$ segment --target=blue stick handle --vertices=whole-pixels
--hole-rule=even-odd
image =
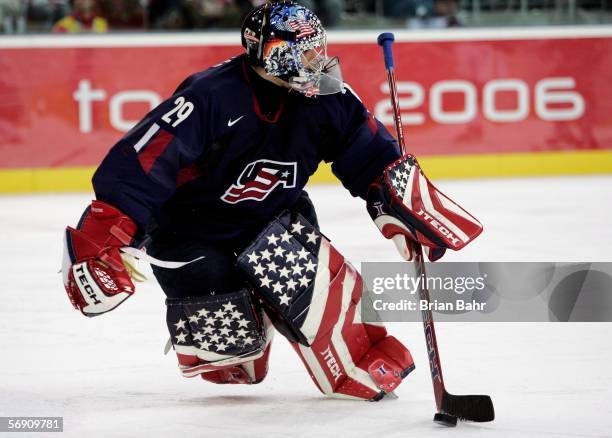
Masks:
[[[394,34],[389,32],[383,33],[378,36],[378,44],[383,48],[385,63],[386,68],[389,69],[394,68],[394,60],[393,55],[392,46],[395,40]]]

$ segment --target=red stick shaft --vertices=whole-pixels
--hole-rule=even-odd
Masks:
[[[393,68],[389,68],[387,71],[388,80],[389,84],[393,110],[394,114],[394,119],[397,135],[398,141],[402,154],[405,155],[408,153],[405,143],[403,131],[403,126],[399,104],[396,82],[395,72]]]
[[[437,410],[441,413],[442,400],[445,389],[442,372],[432,312],[428,306],[427,309],[422,311],[423,326],[425,335],[431,375],[433,386]],[[401,152],[404,156],[408,153],[404,138],[403,127],[396,84],[396,80],[394,68],[387,68],[387,72],[397,137]],[[426,302],[429,305],[431,301],[429,292],[426,286],[426,275],[425,266],[422,248],[420,244],[413,242],[413,249],[415,256],[415,261],[417,278],[423,278],[424,283],[419,289],[419,297],[422,302]]]

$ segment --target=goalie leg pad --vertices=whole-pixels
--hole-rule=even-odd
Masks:
[[[167,322],[174,348],[177,355],[181,372],[186,377],[200,376],[204,379],[216,383],[259,383],[267,374],[267,359],[273,334],[272,325],[259,306],[255,304],[246,289],[231,293],[181,299],[167,299]]]
[[[362,322],[360,308],[362,289],[362,280],[359,274],[320,232],[299,214],[287,212],[271,223],[238,258],[238,265],[249,277],[277,329],[290,340],[320,390],[327,395],[343,398],[373,400],[381,399],[385,392],[391,392],[414,367],[409,351],[393,338],[389,337],[383,325]]]

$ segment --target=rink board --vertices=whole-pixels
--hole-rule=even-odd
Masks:
[[[420,159],[420,164],[431,179],[454,179],[478,177],[505,177],[594,174],[612,174],[612,151],[596,151],[594,152],[556,152],[532,154],[488,154],[457,156],[425,156]],[[56,168],[7,169],[0,171],[0,193],[57,192],[84,191],[92,190],[91,180],[95,167],[63,167]],[[339,183],[329,165],[323,163],[308,183],[315,184]]]
[[[417,32],[398,31],[396,47],[398,85],[409,151],[417,155],[431,178],[453,178],[595,173],[612,173],[612,92],[607,79],[612,68],[612,26],[489,30],[485,29]],[[3,71],[0,83],[0,192],[89,190],[91,174],[108,149],[153,106],[168,97],[185,76],[240,53],[239,38],[235,33],[199,33],[163,35],[49,36],[0,37],[0,61]],[[378,31],[331,33],[329,53],[341,57],[345,78],[373,114],[394,131],[381,53],[375,42]],[[328,167],[323,165],[311,182],[335,182]]]

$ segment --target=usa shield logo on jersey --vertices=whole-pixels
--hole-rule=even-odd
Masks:
[[[262,201],[274,190],[278,187],[287,188],[294,188],[296,184],[297,166],[296,162],[281,162],[263,159],[249,163],[239,177],[237,182],[231,185],[220,199],[231,204],[236,204],[240,202],[249,200],[256,201]]]

